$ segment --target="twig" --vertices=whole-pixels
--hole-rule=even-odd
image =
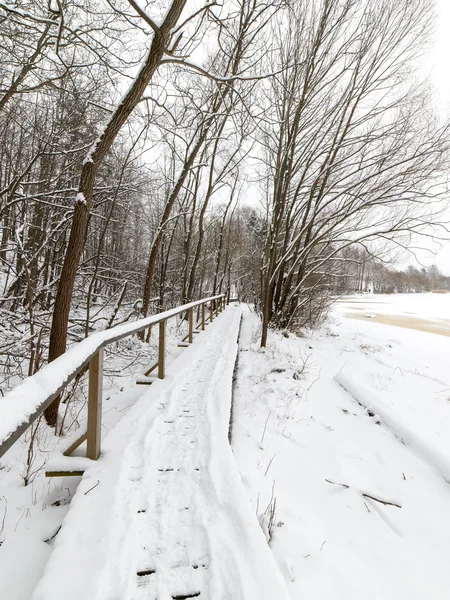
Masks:
[[[363,497],[373,500],[387,506],[393,506],[398,508],[402,508],[402,506],[396,503],[380,499],[364,492],[360,492]],[[346,484],[341,483],[337,483],[327,479],[325,479],[325,481],[331,484],[336,485],[343,487],[350,490],[350,486]]]
[[[321,375],[321,369],[319,369],[319,372],[317,378],[312,381],[312,382],[307,389],[309,391],[310,391],[313,385],[320,379]]]
[[[271,413],[271,411],[269,411],[268,416],[266,420],[260,444],[262,445],[264,440],[265,435],[268,423]]]
[[[56,530],[54,534],[50,537],[44,540],[45,543],[50,543],[56,536],[59,532],[62,526],[60,524]]]
[[[87,494],[98,486],[100,482],[101,481],[97,480],[97,483],[83,494],[86,495],[87,495]]]
[[[267,474],[277,453],[276,452],[270,460],[267,467],[265,472],[265,476],[267,476]]]
[[[396,503],[387,501],[380,499],[368,494],[364,493],[362,493],[362,496],[366,498],[371,499],[384,505],[393,506],[398,508],[402,508],[402,506]]]
[[[331,484],[336,485],[349,489],[350,486],[345,484],[333,482],[333,481],[326,479],[325,480],[325,481]]]
[[[5,501],[5,508],[1,526],[0,531],[0,545],[2,544],[4,540],[2,542],[1,537],[3,534],[5,526],[5,522],[7,514],[7,500],[5,496],[2,496],[2,497]]]

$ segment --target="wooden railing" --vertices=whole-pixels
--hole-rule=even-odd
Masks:
[[[120,325],[104,331],[95,333],[73,346],[64,354],[24,381],[10,392],[0,399],[0,458],[39,417],[54,399],[58,397],[71,381],[88,366],[89,370],[88,381],[88,404],[87,431],[63,453],[68,456],[83,442],[87,440],[86,457],[97,461],[100,454],[101,442],[102,387],[103,371],[103,349],[110,344],[137,333],[155,325],[159,324],[158,361],[146,372],[146,376],[157,368],[157,377],[162,380],[165,375],[165,325],[167,320],[183,313],[187,313],[188,332],[183,341],[187,340],[192,343],[195,330],[194,325],[194,309],[200,307],[201,313],[199,325],[203,331],[207,321],[206,308],[209,304],[209,320],[212,321],[225,307],[225,295],[217,295],[181,306],[131,323]]]

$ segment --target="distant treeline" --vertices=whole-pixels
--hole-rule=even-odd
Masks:
[[[382,262],[366,252],[352,248],[343,256],[333,280],[332,288],[334,294],[344,294],[354,292],[394,293],[412,293],[446,291],[450,291],[450,276],[444,275],[436,265],[420,268],[410,265],[404,269],[397,269]]]
[[[380,293],[411,293],[435,291],[450,291],[450,277],[442,274],[436,265],[419,269],[410,265],[404,270],[398,270],[389,268],[382,265],[378,265],[373,274],[373,291]]]

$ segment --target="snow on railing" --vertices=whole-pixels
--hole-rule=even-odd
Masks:
[[[215,310],[216,314],[225,308],[225,298],[223,294],[195,301],[149,317],[130,323],[119,325],[110,329],[92,334],[82,341],[75,344],[62,355],[28,378],[0,399],[0,458],[5,453],[45,410],[51,403],[84,368],[89,364],[88,417],[87,432],[64,453],[68,455],[87,439],[87,457],[96,460],[100,454],[102,381],[103,367],[103,348],[112,343],[139,332],[159,323],[158,361],[145,375],[158,368],[158,378],[163,379],[165,372],[164,360],[165,348],[165,321],[184,312],[188,314],[189,331],[186,339],[192,344],[194,330],[193,309],[201,306],[201,329],[205,330],[205,306],[209,303],[210,307],[209,320],[213,320]]]

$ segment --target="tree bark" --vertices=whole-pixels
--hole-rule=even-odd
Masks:
[[[69,239],[56,295],[50,337],[48,361],[51,362],[65,352],[70,307],[75,279],[85,242],[89,215],[92,205],[95,179],[99,168],[120,130],[139,101],[161,62],[171,39],[172,32],[186,4],[186,0],[173,0],[164,20],[159,29],[155,32],[148,55],[139,73],[121,102],[112,115],[103,132],[86,157],[82,168]],[[47,423],[51,426],[56,426],[59,406],[59,397],[44,412]]]

